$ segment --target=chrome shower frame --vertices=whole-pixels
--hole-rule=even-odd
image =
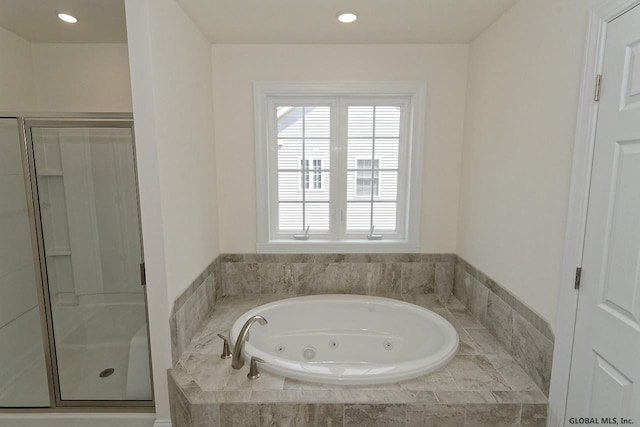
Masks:
[[[144,249],[142,239],[142,227],[140,215],[139,187],[133,115],[128,113],[40,114],[8,114],[0,113],[0,119],[16,119],[18,123],[24,183],[26,193],[31,239],[36,277],[36,286],[41,323],[41,327],[50,403],[48,407],[37,406],[33,407],[0,407],[0,413],[95,412],[155,412],[150,342],[147,338],[152,396],[151,400],[63,400],[61,396],[55,343],[44,246],[39,198],[34,156],[34,145],[31,132],[31,127],[80,128],[127,128],[131,130],[136,191],[138,207],[138,221],[140,229],[140,244],[142,261],[144,264]],[[147,330],[147,337],[149,337],[148,307],[145,288],[144,293]]]

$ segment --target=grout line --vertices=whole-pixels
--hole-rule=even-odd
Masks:
[[[461,388],[460,387],[455,380],[451,373],[446,366],[442,368],[444,369],[444,371],[450,378],[453,382],[456,387],[460,391]],[[435,391],[433,391],[434,393],[435,396]],[[437,397],[436,395],[436,398],[438,401]]]
[[[517,420],[518,424],[516,425],[521,425],[522,423],[522,412],[523,406],[522,402],[519,406],[519,411]]]
[[[442,369],[445,369],[450,376],[453,381],[453,382],[458,390],[456,391],[464,391],[461,386],[457,382],[453,376],[450,372],[448,367],[446,366]],[[439,398],[438,398],[436,394],[436,399],[441,403]],[[435,390],[434,393],[435,395]]]

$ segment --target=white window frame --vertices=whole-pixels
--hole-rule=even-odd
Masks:
[[[256,141],[257,251],[261,253],[358,252],[378,253],[383,252],[420,252],[420,215],[425,122],[426,114],[426,84],[422,82],[393,81],[389,82],[254,82],[255,137]],[[332,108],[331,125],[331,137],[338,135],[346,137],[346,122],[336,119],[339,108],[347,108],[340,105],[336,97],[346,98],[349,105],[385,105],[392,97],[394,102],[403,103],[404,114],[401,119],[408,121],[401,129],[409,129],[409,135],[400,136],[407,143],[400,147],[400,160],[405,159],[406,164],[398,164],[404,178],[399,176],[398,213],[398,233],[374,233],[383,235],[382,240],[369,240],[364,233],[347,234],[344,230],[337,230],[336,223],[346,226],[346,190],[335,186],[333,174],[329,183],[331,193],[340,188],[330,207],[330,234],[311,234],[309,240],[294,240],[292,234],[277,234],[277,191],[270,191],[270,185],[277,185],[277,140],[272,136],[276,135],[276,106],[283,103],[291,104],[294,97],[297,105],[328,105]],[[346,152],[339,152],[331,146],[331,168],[346,168]]]

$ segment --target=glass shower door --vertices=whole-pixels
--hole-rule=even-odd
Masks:
[[[33,120],[26,122],[33,156],[40,225],[42,233],[40,244],[44,254],[46,283],[45,292],[50,309],[49,328],[52,345],[54,382],[58,385],[57,398],[59,404],[102,401],[121,401],[138,402],[141,406],[152,400],[148,346],[145,295],[141,266],[143,262],[132,127],[129,121],[55,121]]]
[[[0,407],[49,407],[50,401],[38,293],[37,257],[33,250],[27,196],[21,151],[21,141],[17,118],[1,118],[0,123]]]

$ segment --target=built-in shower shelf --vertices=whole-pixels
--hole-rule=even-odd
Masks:
[[[70,256],[72,251],[68,248],[55,248],[57,249],[53,249],[47,250],[45,251],[47,256]]]
[[[37,175],[40,176],[63,176],[63,171],[60,169],[41,169],[43,170],[38,170]]]

